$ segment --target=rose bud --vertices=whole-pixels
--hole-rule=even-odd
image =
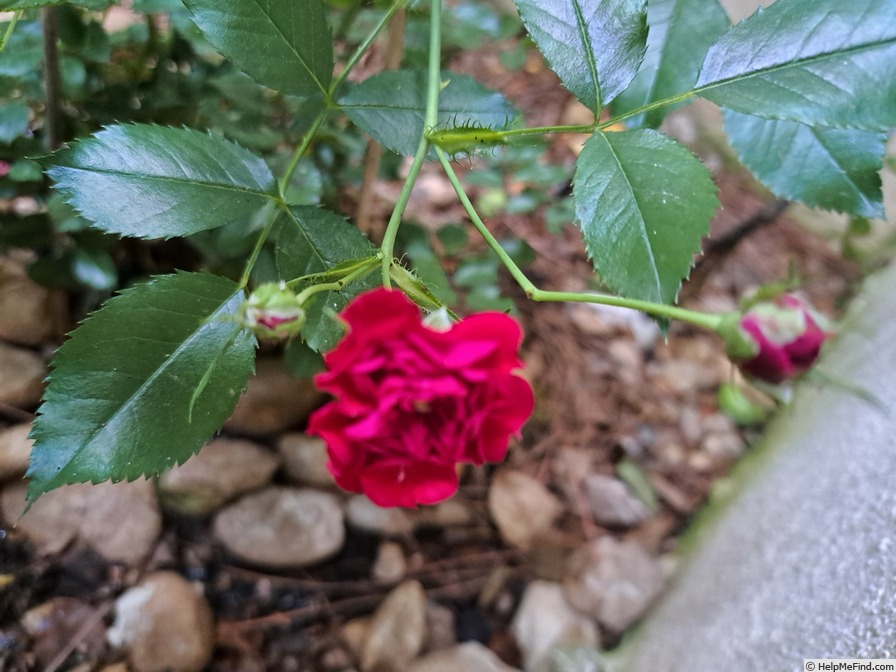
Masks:
[[[744,373],[757,379],[776,384],[797,377],[812,367],[819,355],[821,348],[829,334],[821,328],[808,305],[793,295],[780,295],[774,302],[763,302],[755,304],[742,315],[733,315],[733,319],[724,321],[719,332],[725,340],[729,357],[736,362]]]
[[[349,331],[334,349],[323,356],[327,370],[314,378],[317,386],[335,397],[310,417],[307,433],[321,436],[327,444],[328,468],[342,489],[363,493],[379,506],[412,506],[437,503],[453,495],[458,487],[457,464],[502,461],[511,436],[517,435],[534,408],[532,386],[515,372],[522,366],[517,354],[522,338],[520,327],[510,316],[496,312],[478,313],[453,324],[441,323],[434,328],[424,323],[419,307],[402,292],[380,288],[357,296],[341,314]]]
[[[282,281],[262,284],[255,289],[241,308],[241,323],[255,334],[260,340],[282,340],[296,337],[300,333],[305,321],[305,313],[295,294]]]

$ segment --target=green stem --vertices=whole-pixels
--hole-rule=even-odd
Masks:
[[[431,0],[430,32],[427,97],[423,133],[412,163],[385,231],[381,247],[382,257],[382,279],[384,287],[391,288],[390,270],[394,256],[394,245],[406,206],[430,147],[427,135],[430,129],[435,128],[438,122],[438,102],[441,85],[440,69],[441,61],[441,26],[442,0]]]
[[[6,46],[14,31],[16,25],[25,10],[19,10],[14,12],[5,32],[0,40],[0,54],[4,51]]]
[[[675,319],[712,330],[716,330],[723,320],[723,315],[703,313],[669,305],[633,299],[628,299],[607,294],[547,291],[537,288],[527,277],[502,247],[486,226],[466,194],[445,152],[436,146],[435,151],[453,188],[476,229],[530,299],[537,301],[555,301],[591,303],[616,306],[639,310],[654,316]]]
[[[247,288],[251,273],[267,238],[269,236],[275,222],[280,211],[278,205],[281,205],[274,201],[270,201],[265,206],[263,211],[267,218],[265,223],[247,262],[240,280],[239,288]]]
[[[279,183],[281,197],[285,199],[286,190],[297,168],[300,161],[309,148],[314,137],[327,116],[329,110],[324,107],[318,114],[306,132],[301,143],[293,153],[290,162]]]
[[[695,89],[667,98],[647,104],[635,109],[611,118],[606,121],[595,126],[595,130],[602,130],[620,122],[628,118],[670,105],[686,101],[704,90],[711,88],[716,85],[711,85]]]
[[[353,271],[335,282],[312,285],[296,295],[296,301],[302,306],[312,296],[318,293],[326,291],[339,291],[352,282],[375,270],[377,264],[363,264]]]
[[[329,90],[329,94],[331,98],[350,73],[382,31],[389,23],[394,15],[403,9],[408,5],[410,0],[397,0],[390,8],[373,30],[358,47],[349,59],[341,72],[332,83]]]

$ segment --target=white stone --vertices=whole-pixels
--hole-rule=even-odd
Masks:
[[[313,564],[329,557],[341,549],[345,536],[342,510],[337,499],[332,494],[306,489],[297,489],[271,486],[260,492],[245,496],[216,514],[213,527],[215,537],[232,553],[249,562],[270,566],[301,567]]]
[[[478,642],[468,642],[463,644],[431,653],[413,662],[406,672],[520,672],[507,665],[490,650]]]
[[[239,495],[268,484],[279,465],[279,458],[265,447],[249,441],[224,438],[218,438],[202,448],[199,453],[182,465],[162,474],[158,481],[160,498],[165,506],[181,514],[204,516]]]
[[[364,495],[355,495],[349,498],[346,507],[346,517],[349,524],[356,528],[386,536],[401,536],[409,534],[412,529],[412,521],[406,512],[399,508],[384,508],[377,505]]]
[[[50,291],[36,283],[28,276],[26,266],[27,255],[13,253],[0,257],[0,339],[11,342],[31,346],[38,345],[49,339],[54,333],[54,319]]]
[[[38,403],[43,391],[43,381],[48,372],[45,362],[36,354],[29,350],[19,348],[0,342],[0,402],[22,409],[35,407]]]
[[[28,467],[30,454],[33,443],[28,437],[31,427],[31,423],[24,423],[0,431],[0,481],[23,476]]]
[[[593,618],[612,633],[620,633],[642,617],[652,602],[658,597],[664,586],[664,574],[660,565],[637,544],[630,542],[620,542],[607,535],[588,544],[575,553],[570,559],[568,576],[564,583],[564,589],[567,600],[576,608]]]
[[[522,472],[504,469],[496,475],[489,490],[488,502],[491,515],[503,539],[509,543],[523,549],[528,549],[550,529],[555,519],[562,511],[562,504],[542,483]]]
[[[511,626],[514,635],[524,657],[524,668],[526,672],[547,672],[550,668],[552,653],[556,647],[568,645],[596,646],[598,642],[598,634],[596,626],[589,618],[572,608],[564,597],[563,590],[559,583],[543,581],[533,581],[527,588]]]
[[[401,584],[392,591],[376,610],[372,618],[361,658],[361,668],[363,672],[405,672],[409,664],[421,651],[426,637],[426,598],[421,584],[416,581],[408,581]]]
[[[210,659],[214,642],[213,616],[207,602],[192,585],[173,572],[156,572],[120,596],[116,602],[115,622],[106,634],[111,646],[129,649],[132,668],[139,672],[199,672],[204,669]]]
[[[601,474],[589,474],[584,480],[584,487],[593,517],[598,524],[610,527],[631,527],[637,525],[646,520],[652,515],[650,510],[645,504],[629,491],[625,484],[618,479]]]
[[[282,458],[287,475],[294,481],[300,484],[318,487],[330,487],[334,485],[334,480],[326,466],[328,459],[325,443],[321,438],[294,432],[282,435],[277,442],[277,449]]]

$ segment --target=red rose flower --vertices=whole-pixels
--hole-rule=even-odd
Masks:
[[[457,463],[500,462],[506,452],[510,435],[516,435],[533,410],[534,400],[530,384],[514,372],[522,365],[516,354],[522,338],[519,325],[504,313],[480,313],[467,318],[441,332],[423,325],[419,308],[402,293],[381,288],[359,295],[341,314],[349,329],[345,338],[323,358],[328,370],[314,377],[316,385],[336,398],[311,415],[307,433],[321,436],[328,444],[328,467],[340,487],[351,492],[362,492],[380,506],[411,506],[436,503],[451,496],[458,489]]]
[[[739,336],[742,340],[741,353],[745,342],[750,355],[737,357],[740,367],[745,373],[758,379],[777,384],[802,374],[814,364],[828,335],[819,325],[804,302],[792,295],[781,295],[773,303],[763,302],[751,307],[738,321]]]

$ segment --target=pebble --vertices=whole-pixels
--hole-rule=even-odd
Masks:
[[[489,490],[488,503],[491,515],[503,539],[507,542],[527,551],[542,537],[546,534],[562,510],[561,502],[541,482],[522,472],[505,469],[497,473]]]
[[[35,544],[40,554],[49,555],[61,552],[69,543],[79,540],[92,548],[108,561],[132,564],[144,559],[150,552],[161,530],[161,519],[152,484],[144,479],[129,483],[81,484],[61,487],[42,495],[25,515],[19,518],[25,507],[27,483],[19,482],[7,486],[2,493],[2,507],[5,518],[10,525],[15,524]]]
[[[401,546],[395,542],[384,541],[379,544],[376,558],[371,569],[371,578],[375,581],[388,584],[398,583],[405,575],[407,571],[407,560]]]
[[[407,512],[399,508],[384,508],[377,505],[364,495],[354,495],[349,498],[346,507],[346,517],[349,524],[356,528],[385,536],[403,536],[408,534],[412,531],[413,523]]]
[[[610,632],[620,633],[642,617],[652,602],[658,597],[664,586],[664,575],[661,565],[639,546],[630,542],[620,542],[609,536],[604,536],[593,541],[580,549],[570,558],[568,575],[564,583],[564,591],[569,603],[582,612],[593,618]]]
[[[159,497],[165,507],[180,514],[201,516],[206,515],[237,496],[268,484],[279,465],[279,458],[266,448],[250,441],[224,438],[217,438],[201,449],[199,453],[182,465],[165,472],[158,480]]]
[[[527,587],[511,627],[512,631],[523,654],[525,672],[546,672],[550,669],[554,649],[561,646],[577,645],[596,646],[598,642],[598,633],[594,622],[586,616],[573,609],[564,597],[563,589],[559,583],[543,581],[534,581]]]
[[[316,389],[310,380],[295,378],[286,370],[279,358],[264,357],[258,359],[255,374],[249,379],[246,392],[240,399],[231,417],[225,424],[225,428],[232,432],[249,436],[264,436],[281,432],[306,420],[312,411],[323,402],[326,397]]]
[[[12,253],[0,257],[0,339],[27,346],[39,345],[54,335],[55,325],[51,292],[35,282],[28,276],[26,266],[27,255]]]
[[[594,520],[601,525],[609,527],[633,527],[647,520],[652,514],[649,508],[629,490],[625,484],[618,479],[600,474],[589,474],[584,480],[585,491]]]
[[[131,665],[136,672],[200,672],[209,662],[214,642],[213,616],[208,603],[191,584],[174,572],[163,571],[151,574],[139,584],[122,594],[117,600],[115,621],[106,634],[111,646],[129,649]]]
[[[277,442],[277,450],[282,458],[285,470],[290,479],[299,484],[325,488],[334,486],[334,480],[327,467],[328,457],[324,441],[318,437],[312,437],[302,433],[293,432],[282,435]]]
[[[426,636],[426,598],[421,583],[413,580],[402,583],[392,591],[374,612],[361,655],[361,668],[363,672],[406,672],[409,663],[421,652]]]
[[[475,517],[468,505],[455,498],[444,501],[433,506],[423,507],[412,512],[414,529],[424,527],[429,525],[442,528],[449,528],[469,526],[475,522]]]
[[[486,647],[478,642],[469,642],[431,653],[415,661],[407,668],[407,672],[519,672],[514,668],[508,666]]]
[[[48,373],[47,366],[41,357],[29,350],[19,348],[0,342],[0,402],[18,408],[26,409],[35,407],[40,401],[44,386],[43,382]]]
[[[214,519],[214,537],[231,552],[247,562],[278,567],[303,567],[324,560],[339,551],[344,543],[345,533],[342,510],[337,499],[330,494],[308,489],[299,489],[271,486],[257,493],[247,495],[220,511]]]
[[[424,648],[428,651],[433,651],[452,647],[457,644],[457,638],[455,624],[455,611],[432,600],[427,600],[425,613],[427,637]]]
[[[22,476],[28,468],[30,453],[33,442],[27,438],[31,428],[30,422],[0,430],[0,482]]]

